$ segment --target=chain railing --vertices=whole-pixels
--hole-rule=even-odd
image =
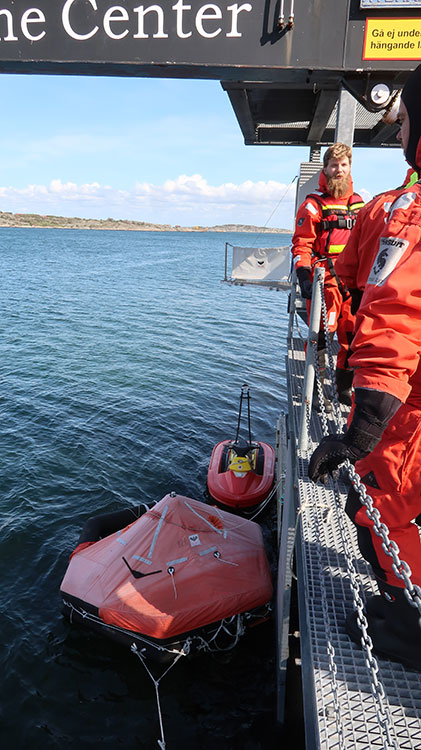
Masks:
[[[353,599],[353,607],[357,614],[357,620],[361,633],[361,643],[370,682],[371,691],[377,707],[376,712],[378,723],[383,733],[384,741],[383,748],[398,749],[392,720],[379,670],[379,665],[373,653],[373,643],[368,631],[368,622],[364,610],[364,593],[354,563],[354,557],[349,539],[342,508],[338,481],[333,478],[333,489],[340,533]],[[352,464],[346,460],[345,465],[346,473],[353,487],[357,493],[376,534],[381,538],[383,551],[392,558],[394,572],[398,579],[404,582],[406,596],[410,604],[417,607],[420,614],[419,624],[421,628],[421,588],[413,584],[411,578],[412,573],[408,564],[400,558],[399,546],[389,537],[389,531],[373,501]],[[333,348],[328,328],[327,311],[323,293],[323,274],[316,278],[313,288],[313,295],[316,286],[320,286],[321,316],[325,337],[329,372],[334,393],[332,400],[333,404],[333,422],[341,433],[342,421],[336,384]],[[321,549],[319,544],[319,573],[321,589],[321,600],[328,644],[328,657],[332,683],[332,691],[335,710],[339,709],[336,676],[335,652],[332,642],[326,593],[322,569]],[[308,346],[312,350],[311,354],[319,403],[319,414],[323,435],[329,434],[329,428],[317,353],[317,338],[309,329]],[[311,410],[308,400],[303,398],[302,418],[309,437],[310,432]],[[341,726],[338,730],[338,740],[340,748],[344,747],[343,732]]]
[[[398,750],[398,744],[394,736],[393,724],[389,708],[386,702],[385,690],[379,675],[379,665],[373,653],[373,643],[368,631],[368,621],[364,611],[365,596],[355,567],[353,553],[349,539],[341,504],[338,482],[334,480],[333,487],[336,508],[338,508],[337,519],[353,600],[353,607],[356,612],[358,625],[361,631],[361,643],[364,653],[365,662],[370,680],[370,688],[377,705],[376,713],[378,722],[384,734],[384,749],[391,748]]]
[[[374,531],[382,540],[382,547],[385,553],[392,558],[393,562],[392,568],[397,578],[404,582],[405,586],[405,594],[408,601],[412,606],[417,607],[420,614],[419,624],[421,628],[421,588],[417,585],[413,584],[411,579],[412,573],[410,566],[404,561],[400,559],[399,554],[400,550],[397,544],[389,538],[389,530],[385,523],[381,521],[381,515],[378,509],[374,505],[373,501],[352,464],[347,460],[345,467],[349,478],[354,488],[358,494],[361,502],[366,507],[366,513],[370,521],[372,521]]]
[[[380,512],[374,505],[373,500],[368,494],[366,489],[354,467],[349,461],[346,461],[345,468],[348,476],[355,490],[358,494],[361,502],[366,507],[366,513],[369,519],[373,524],[374,531],[382,540],[382,547],[385,553],[393,559],[393,570],[397,578],[403,581],[405,585],[406,595],[409,603],[413,606],[417,606],[421,616],[421,588],[413,584],[411,578],[412,572],[409,565],[399,557],[399,548],[397,544],[389,538],[389,530],[385,523],[381,521],[381,516]],[[330,368],[334,372],[333,354],[331,342],[328,333],[327,315],[326,302],[322,293],[321,308]],[[327,420],[323,427],[323,434],[328,435]],[[421,617],[420,618],[420,628],[421,626]],[[336,402],[338,406],[337,397]]]

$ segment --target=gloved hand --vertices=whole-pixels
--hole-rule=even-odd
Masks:
[[[351,303],[351,315],[355,315],[359,308],[363,294],[363,290],[356,288],[352,289],[349,289],[352,298]]]
[[[328,473],[333,474],[347,458],[352,464],[365,457],[376,447],[389,421],[401,405],[400,400],[388,393],[358,387],[355,391],[355,409],[352,421],[346,434],[325,436],[314,452],[310,460],[308,472],[309,478],[316,482],[320,480],[326,483]]]
[[[296,272],[298,281],[300,288],[301,294],[304,299],[311,299],[312,295],[312,285],[311,271],[309,267],[299,267]]]
[[[310,460],[308,472],[309,477],[315,482],[320,481],[326,485],[329,473],[336,479],[338,474],[337,468],[348,459],[352,463],[366,456],[369,451],[364,451],[351,444],[347,440],[348,432],[344,435],[329,435],[324,437],[319,445],[313,453]]]

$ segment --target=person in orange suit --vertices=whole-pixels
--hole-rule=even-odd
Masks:
[[[407,171],[403,185],[399,187],[377,195],[359,211],[355,224],[343,252],[339,256],[336,262],[335,269],[342,283],[349,291],[352,297],[351,312],[354,316],[358,309],[368,276],[370,272],[377,250],[377,241],[386,223],[386,218],[392,204],[404,188],[408,189],[419,179],[416,172],[411,166]]]
[[[335,271],[335,264],[347,241],[359,210],[364,204],[360,195],[354,193],[351,172],[352,151],[350,147],[341,143],[336,143],[325,151],[319,182],[319,191],[309,194],[299,208],[296,217],[295,231],[292,241],[292,254],[297,277],[303,298],[307,300],[307,309],[310,314],[313,274],[314,265],[322,265],[325,269],[324,294],[327,310],[329,332],[332,337],[336,330],[340,347],[337,360],[336,381],[340,401],[350,405],[351,399],[352,370],[348,367],[349,347],[355,321],[351,313],[351,298],[339,280]],[[324,380],[326,343],[324,330],[319,334],[318,347],[319,371]]]
[[[411,188],[398,191],[376,243],[377,251],[370,271],[357,315],[350,363],[354,368],[354,408],[346,434],[325,436],[312,455],[309,466],[309,475],[312,480],[324,479],[348,458],[353,463],[393,541],[398,545],[400,559],[408,564],[411,570],[412,598],[401,577],[396,576],[393,559],[385,551],[382,538],[377,535],[357,492],[352,488],[348,495],[346,510],[356,526],[361,554],[371,563],[380,593],[367,599],[366,607],[368,630],[376,653],[401,663],[407,667],[421,671],[421,640],[420,613],[417,604],[421,595],[421,542],[416,520],[421,510],[421,185],[419,180]],[[400,131],[399,136],[408,164],[421,175],[421,64],[409,77],[402,92],[399,113]],[[359,644],[361,636],[355,612],[347,617],[346,626],[351,638]]]

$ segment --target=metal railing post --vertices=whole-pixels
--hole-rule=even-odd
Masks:
[[[289,301],[289,318],[287,339],[288,345],[291,340],[293,331],[295,315],[296,301],[297,292],[296,291],[297,280],[295,268],[292,272],[291,289]]]
[[[324,282],[325,269],[321,267],[315,266],[314,273],[313,286],[307,346],[304,378],[300,419],[300,427],[298,443],[299,450],[306,450],[308,442],[307,407],[311,410],[315,373],[314,351],[315,351],[314,343],[317,342],[320,328],[322,292],[322,286],[320,281]]]
[[[230,244],[231,243],[225,242],[225,274],[224,281],[227,281],[227,262],[228,248],[228,244]]]

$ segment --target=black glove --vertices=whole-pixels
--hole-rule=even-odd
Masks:
[[[300,288],[301,294],[304,299],[311,299],[312,295],[312,280],[311,271],[309,267],[299,267],[296,271],[298,281]]]
[[[329,473],[335,478],[337,478],[337,468],[348,459],[352,463],[354,463],[367,455],[374,448],[378,441],[377,438],[370,449],[365,451],[355,445],[349,443],[349,431],[344,435],[329,435],[324,437],[321,442],[312,455],[309,464],[308,475],[314,482],[321,481],[325,484]]]
[[[352,464],[369,454],[377,445],[389,421],[401,405],[400,401],[390,394],[369,389],[357,388],[355,392],[355,412],[350,426],[346,434],[325,436],[312,455],[309,465],[308,474],[311,479],[316,482],[320,480],[326,482],[328,473],[333,474],[347,458]]]
[[[363,290],[355,288],[353,289],[349,289],[349,293],[350,293],[352,298],[351,303],[351,314],[354,315],[356,314],[359,308],[363,294]]]

